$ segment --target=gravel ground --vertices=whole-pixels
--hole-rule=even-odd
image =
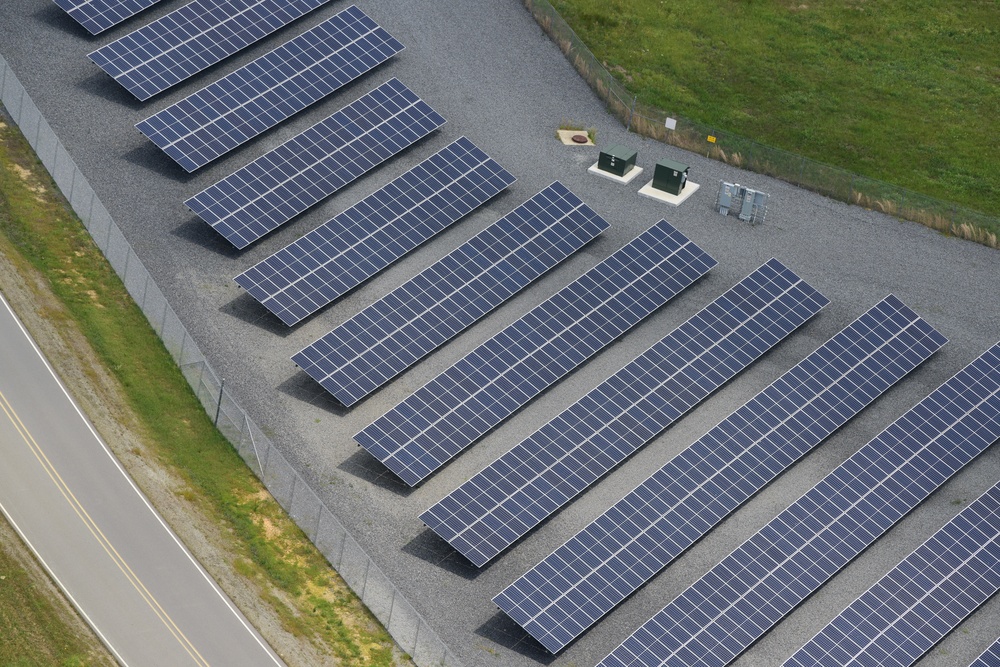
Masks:
[[[133,128],[135,123],[348,6],[334,2],[250,49],[145,104],[139,103],[85,58],[88,52],[183,3],[169,0],[124,27],[93,39],[47,0],[6,0],[0,4],[0,50],[69,150],[234,396],[253,416],[466,665],[593,665],[636,627],[914,403],[1000,338],[1000,265],[995,251],[822,197],[625,133],[516,0],[358,1],[358,5],[407,46],[394,61],[195,174],[188,176]],[[491,597],[722,418],[891,291],[951,339],[947,347],[774,483],[555,659],[494,608]],[[479,572],[421,525],[416,516],[773,255],[788,265],[833,301],[821,314],[590,490]],[[417,488],[409,491],[352,441],[351,436],[470,350],[664,216],[721,262],[710,274]],[[288,357],[558,178],[610,221],[612,229],[528,289],[350,411],[339,408]],[[320,313],[289,331],[237,287],[231,278],[464,134],[520,179],[506,193]],[[237,252],[182,206],[182,201],[376,86],[395,75],[449,120],[442,130],[245,251]],[[959,474],[737,661],[740,666],[780,664],[854,598],[1000,477],[1000,450],[995,446]],[[553,138],[558,124],[569,119],[597,128],[598,144],[625,143],[639,149],[639,165],[651,170],[628,188],[585,173],[597,150],[563,146]],[[978,612],[920,663],[925,666],[966,665],[1000,633],[999,598]],[[635,192],[663,156],[686,162],[702,189],[678,209],[639,197]],[[771,204],[766,223],[753,229],[712,210],[719,178],[770,192]]]

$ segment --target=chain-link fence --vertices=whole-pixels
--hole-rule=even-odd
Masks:
[[[348,584],[392,635],[397,644],[421,667],[436,665],[455,667],[462,665],[427,623],[384,574],[333,513],[227,392],[220,380],[108,212],[6,62],[0,54],[0,101],[34,150],[49,173],[181,369],[205,409],[220,430],[271,493]]]
[[[747,138],[678,116],[640,102],[595,56],[547,0],[522,0],[526,7],[575,68],[604,102],[609,110],[631,131],[744,169],[771,176],[829,197],[919,223],[940,231],[1000,249],[1000,219],[989,215],[884,182],[854,174],[846,170],[756,142]],[[673,130],[665,126],[669,117],[677,123]]]

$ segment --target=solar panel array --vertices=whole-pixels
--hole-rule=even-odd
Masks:
[[[91,34],[96,35],[124,21],[161,0],[55,0],[56,4]]]
[[[466,138],[462,137],[363,200],[236,277],[235,281],[286,324],[292,326],[331,302],[446,228],[512,184],[515,178]]]
[[[354,5],[263,56],[137,124],[137,128],[189,173],[253,138],[381,64],[403,49],[402,45]]]
[[[660,222],[467,355],[354,437],[358,442],[410,486],[415,485],[492,428],[709,271],[717,262],[664,220]]]
[[[877,667],[909,667],[1000,589],[1000,487],[999,483],[966,508],[850,605],[785,663],[785,667],[846,667],[850,665]]]
[[[391,80],[186,201],[187,206],[235,246],[242,249],[386,160],[442,126],[446,121],[397,79]]]
[[[634,489],[606,512],[496,596],[494,602],[552,653],[558,652],[654,576],[742,504],[940,348],[946,339],[891,294],[800,362]]]
[[[194,0],[176,10],[89,54],[90,59],[137,98],[144,101],[252,44],[331,0]]]
[[[955,473],[1000,437],[1000,344],[997,344],[893,423],[643,625],[600,663],[600,667],[683,665],[697,664],[707,667],[721,667],[729,663]]]
[[[422,514],[420,519],[475,565],[482,566],[618,464],[822,309],[829,300],[776,260],[772,259],[478,474]]]
[[[969,666],[971,667],[998,667],[1000,664],[1000,638],[994,643]]]
[[[605,230],[609,224],[560,183],[556,182],[360,313],[293,356],[295,362],[345,406],[351,406],[508,299]]]

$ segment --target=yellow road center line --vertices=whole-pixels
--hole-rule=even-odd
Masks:
[[[209,663],[205,660],[131,568],[78,500],[15,411],[4,394],[0,391],[0,407],[67,502],[116,565],[156,615],[199,667],[209,667]]]

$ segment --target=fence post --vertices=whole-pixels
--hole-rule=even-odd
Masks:
[[[630,111],[626,129],[626,133],[630,132],[631,122],[632,122],[636,104],[637,96],[633,95],[633,100]]]
[[[27,128],[27,123],[35,119],[34,112],[38,113],[38,137],[43,126],[50,143],[55,146],[55,153],[50,166],[46,168],[54,179],[61,168],[62,158],[68,161],[72,180],[61,179],[69,195],[70,204],[86,210],[75,209],[96,244],[107,256],[115,230],[122,236],[121,242],[127,249],[123,271],[115,271],[124,283],[127,273],[138,271],[145,272],[145,281],[140,299],[143,312],[182,372],[189,370],[196,363],[200,371],[196,382],[186,371],[183,376],[198,396],[200,403],[201,392],[206,374],[214,380],[215,376],[207,360],[201,353],[196,342],[171,307],[169,302],[145,268],[141,259],[128,241],[123,232],[93,191],[88,201],[77,201],[73,193],[90,187],[83,174],[74,163],[70,154],[36,107],[31,119],[24,118],[34,104],[0,53],[0,97],[7,97],[0,100],[14,116],[14,122],[22,121]],[[266,449],[262,460],[253,433],[254,426],[247,413],[231,400],[231,406],[243,419],[244,429],[241,433],[241,445],[244,432],[249,437],[260,472],[259,476],[263,482],[265,468],[264,461],[268,461],[272,447],[268,441],[266,434],[262,434],[262,444]],[[317,496],[320,506],[320,517],[325,512],[343,533],[340,560],[350,535],[326,504]],[[96,237],[94,225],[95,209],[101,211],[101,216],[107,218],[108,230],[102,246]],[[163,308],[158,328],[153,321],[152,306],[146,302],[155,298],[162,299]],[[167,340],[168,331],[166,327],[168,322],[181,333],[181,342],[176,357],[173,339]],[[409,606],[406,599],[392,581],[383,575],[384,580],[392,587],[394,606],[396,595],[402,604]],[[216,424],[221,416],[221,404],[224,393],[224,378],[220,383],[219,396],[215,417]],[[302,476],[293,469],[293,494],[297,484],[305,484],[307,491],[312,491]],[[417,611],[410,606],[417,620],[417,630],[414,639],[418,641],[422,625],[427,625]],[[367,568],[377,567],[362,547],[355,541],[355,546],[364,557]],[[440,641],[429,625],[424,634],[429,633],[435,641]],[[273,452],[280,462],[288,465],[276,448]],[[294,495],[285,508],[290,514],[294,500]],[[367,586],[368,573],[366,569],[365,581],[362,587],[362,596]],[[184,361],[189,349],[194,361]],[[39,137],[36,141],[35,150],[42,143]],[[131,254],[136,255],[136,263],[131,262]],[[444,650],[446,657],[449,653],[445,645]],[[305,530],[309,527],[299,526]]]
[[[225,380],[222,378],[220,382],[220,387],[219,396],[217,404],[217,408],[214,419],[214,424],[217,428],[220,413],[221,409],[221,405],[223,398]]]

